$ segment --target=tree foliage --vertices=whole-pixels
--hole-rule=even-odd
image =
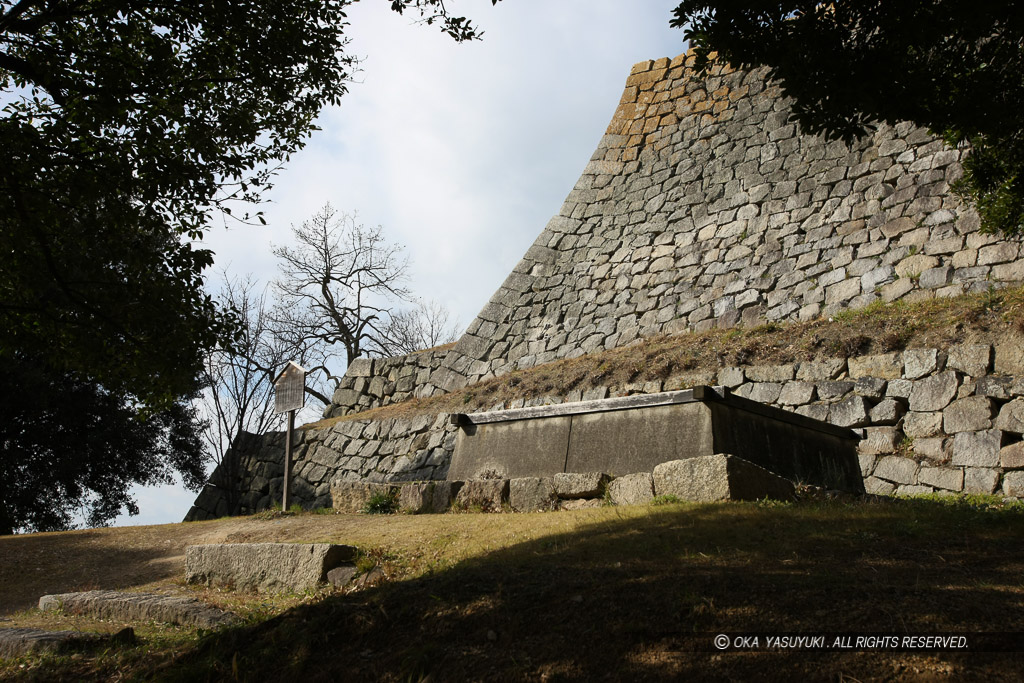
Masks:
[[[5,255],[0,280],[0,359],[11,359],[15,349],[43,350],[54,367],[86,373],[111,390],[125,389],[149,402],[166,402],[188,390],[203,354],[235,329],[235,323],[202,289],[202,271],[212,263],[211,253],[188,244],[209,228],[215,216],[258,201],[277,167],[303,146],[323,105],[339,103],[356,62],[346,51],[346,0],[171,2],[143,0],[4,0],[0,2],[0,83],[4,93],[0,130],[0,248]],[[394,0],[391,10],[412,10],[457,40],[474,39],[477,30],[463,18],[449,16],[440,0]]]
[[[192,245],[210,226],[235,212],[239,221],[259,219],[250,209],[271,185],[274,172],[304,145],[322,108],[341,99],[357,62],[346,50],[346,9],[355,0],[181,0],[0,0],[0,254],[0,365],[25,393],[2,406],[5,506],[15,528],[55,528],[70,522],[66,512],[76,496],[95,496],[90,522],[108,520],[120,505],[132,509],[127,484],[158,481],[179,464],[190,477],[194,461],[181,400],[193,393],[205,353],[238,341],[241,320],[203,291],[203,273],[212,263],[212,253]],[[448,15],[442,0],[392,0],[391,11],[410,11],[459,41],[477,38],[477,30],[465,19]],[[39,502],[56,506],[50,517],[25,497],[34,494]],[[75,445],[62,450],[45,426]]]
[[[178,473],[188,489],[199,491],[205,478],[204,465],[206,458],[199,436],[204,426],[186,397],[157,412],[141,412],[119,395],[69,373],[52,374],[48,367],[29,358],[20,358],[18,363],[0,364],[0,416],[0,503],[0,534],[22,531],[46,531],[70,528],[78,514],[90,527],[108,523],[124,509],[135,515],[139,510],[129,491],[130,486],[172,483]]]
[[[713,50],[732,65],[745,68],[765,65],[786,94],[794,98],[793,114],[805,130],[848,141],[869,131],[874,122],[912,121],[944,136],[949,144],[970,143],[972,151],[965,164],[965,177],[957,188],[977,205],[984,228],[1012,232],[1024,231],[1024,15],[1013,1],[978,3],[965,0],[920,0],[904,2],[881,0],[841,0],[826,2],[747,0],[685,0],[675,8],[672,26],[683,27],[697,53],[697,68],[704,69]]]

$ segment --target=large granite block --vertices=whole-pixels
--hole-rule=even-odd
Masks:
[[[684,500],[698,502],[711,502],[729,500],[757,500],[765,498],[781,500],[791,500],[794,494],[794,487],[791,482],[765,469],[747,461],[728,454],[718,454],[660,463],[654,470],[653,476],[655,495],[674,495]]]
[[[189,546],[186,550],[185,582],[227,586],[237,589],[270,592],[298,592],[313,588],[325,581],[330,570],[355,559],[356,548],[345,545],[323,544],[255,543],[251,544],[216,544]]]

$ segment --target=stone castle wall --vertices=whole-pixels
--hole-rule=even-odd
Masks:
[[[1024,497],[1024,348],[1018,340],[996,345],[967,344],[944,348],[916,348],[898,352],[849,358],[834,358],[781,365],[730,367],[635,385],[604,387],[529,400],[502,407],[522,407],[673,390],[693,384],[716,384],[728,387],[738,395],[844,427],[865,430],[859,447],[861,468],[867,492],[883,494],[974,493]],[[457,434],[445,414],[404,419],[371,420],[347,419],[324,429],[303,431],[295,449],[293,499],[307,509],[330,506],[330,483],[337,480],[383,482],[439,480],[447,476]],[[280,501],[284,445],[281,433],[262,440],[252,439],[240,444],[238,460],[218,469],[186,518],[192,520],[255,512]],[[234,500],[227,494],[230,490],[242,492]]]
[[[694,75],[685,55],[635,65],[608,130],[567,200],[455,346],[388,359],[358,360],[349,368],[324,417],[348,415],[409,398],[436,395],[506,372],[619,346],[657,334],[776,321],[808,320],[875,302],[945,297],[1024,281],[1022,241],[979,233],[977,214],[949,191],[961,172],[961,152],[909,123],[883,127],[850,146],[801,133],[789,120],[790,103],[760,70],[745,72],[717,64],[705,78]],[[989,365],[962,368],[953,349],[934,349],[935,366],[919,375],[918,350],[907,350],[882,373],[862,373],[856,359],[836,359],[830,377],[811,377],[810,363],[772,370],[752,368],[637,387],[607,387],[599,392],[655,392],[697,383],[725,383],[748,397],[843,425],[868,428],[863,470],[873,491],[915,492],[929,490],[1024,493],[1024,422],[1015,417],[1024,405],[1024,368],[1000,363],[1000,351],[989,348]],[[350,420],[306,434],[297,454],[297,499],[308,508],[326,504],[331,478],[409,481],[445,477],[454,439],[442,415],[414,421]],[[280,489],[282,448],[271,438],[218,469],[189,518],[263,509]],[[941,384],[941,401],[915,402],[916,386],[925,381]],[[572,395],[546,397],[551,402],[582,399]],[[226,496],[233,485],[244,500]]]
[[[807,320],[875,302],[949,296],[1024,279],[1021,241],[978,233],[978,215],[950,192],[949,185],[961,175],[961,152],[909,123],[887,126],[849,146],[804,134],[788,120],[791,102],[757,70],[746,72],[716,64],[705,78],[694,75],[685,55],[635,65],[608,130],[567,200],[451,351],[431,357],[430,373],[419,372],[415,394],[426,395],[448,391],[491,376],[597,350],[617,347],[650,335],[772,321]],[[330,414],[338,415],[395,400],[376,396],[366,401],[346,390]]]

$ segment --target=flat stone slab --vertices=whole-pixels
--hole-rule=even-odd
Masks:
[[[41,611],[62,611],[69,614],[81,614],[103,619],[131,621],[155,621],[209,629],[234,624],[239,620],[234,614],[206,604],[195,598],[101,590],[93,591],[46,595],[40,598],[38,606]]]
[[[228,586],[236,589],[266,592],[301,592],[326,582],[329,571],[355,559],[357,552],[355,547],[345,545],[323,544],[255,543],[251,544],[217,544],[190,546],[186,549],[186,582]]]
[[[93,644],[101,640],[104,636],[76,631],[49,631],[31,628],[0,628],[0,658],[12,658],[27,654],[44,652],[57,653],[63,652],[79,646]]]
[[[713,502],[731,500],[756,500],[767,498],[790,501],[794,496],[794,485],[789,481],[759,466],[729,454],[718,454],[662,463],[655,468],[653,474],[655,493],[659,495],[674,495],[684,500],[698,502]]]

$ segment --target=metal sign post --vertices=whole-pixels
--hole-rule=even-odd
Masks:
[[[303,407],[305,391],[304,380],[306,370],[290,360],[274,381],[275,393],[275,413],[288,412],[288,422],[285,443],[284,474],[282,492],[282,511],[287,511],[289,507],[289,493],[291,476],[292,448],[295,412]]]

